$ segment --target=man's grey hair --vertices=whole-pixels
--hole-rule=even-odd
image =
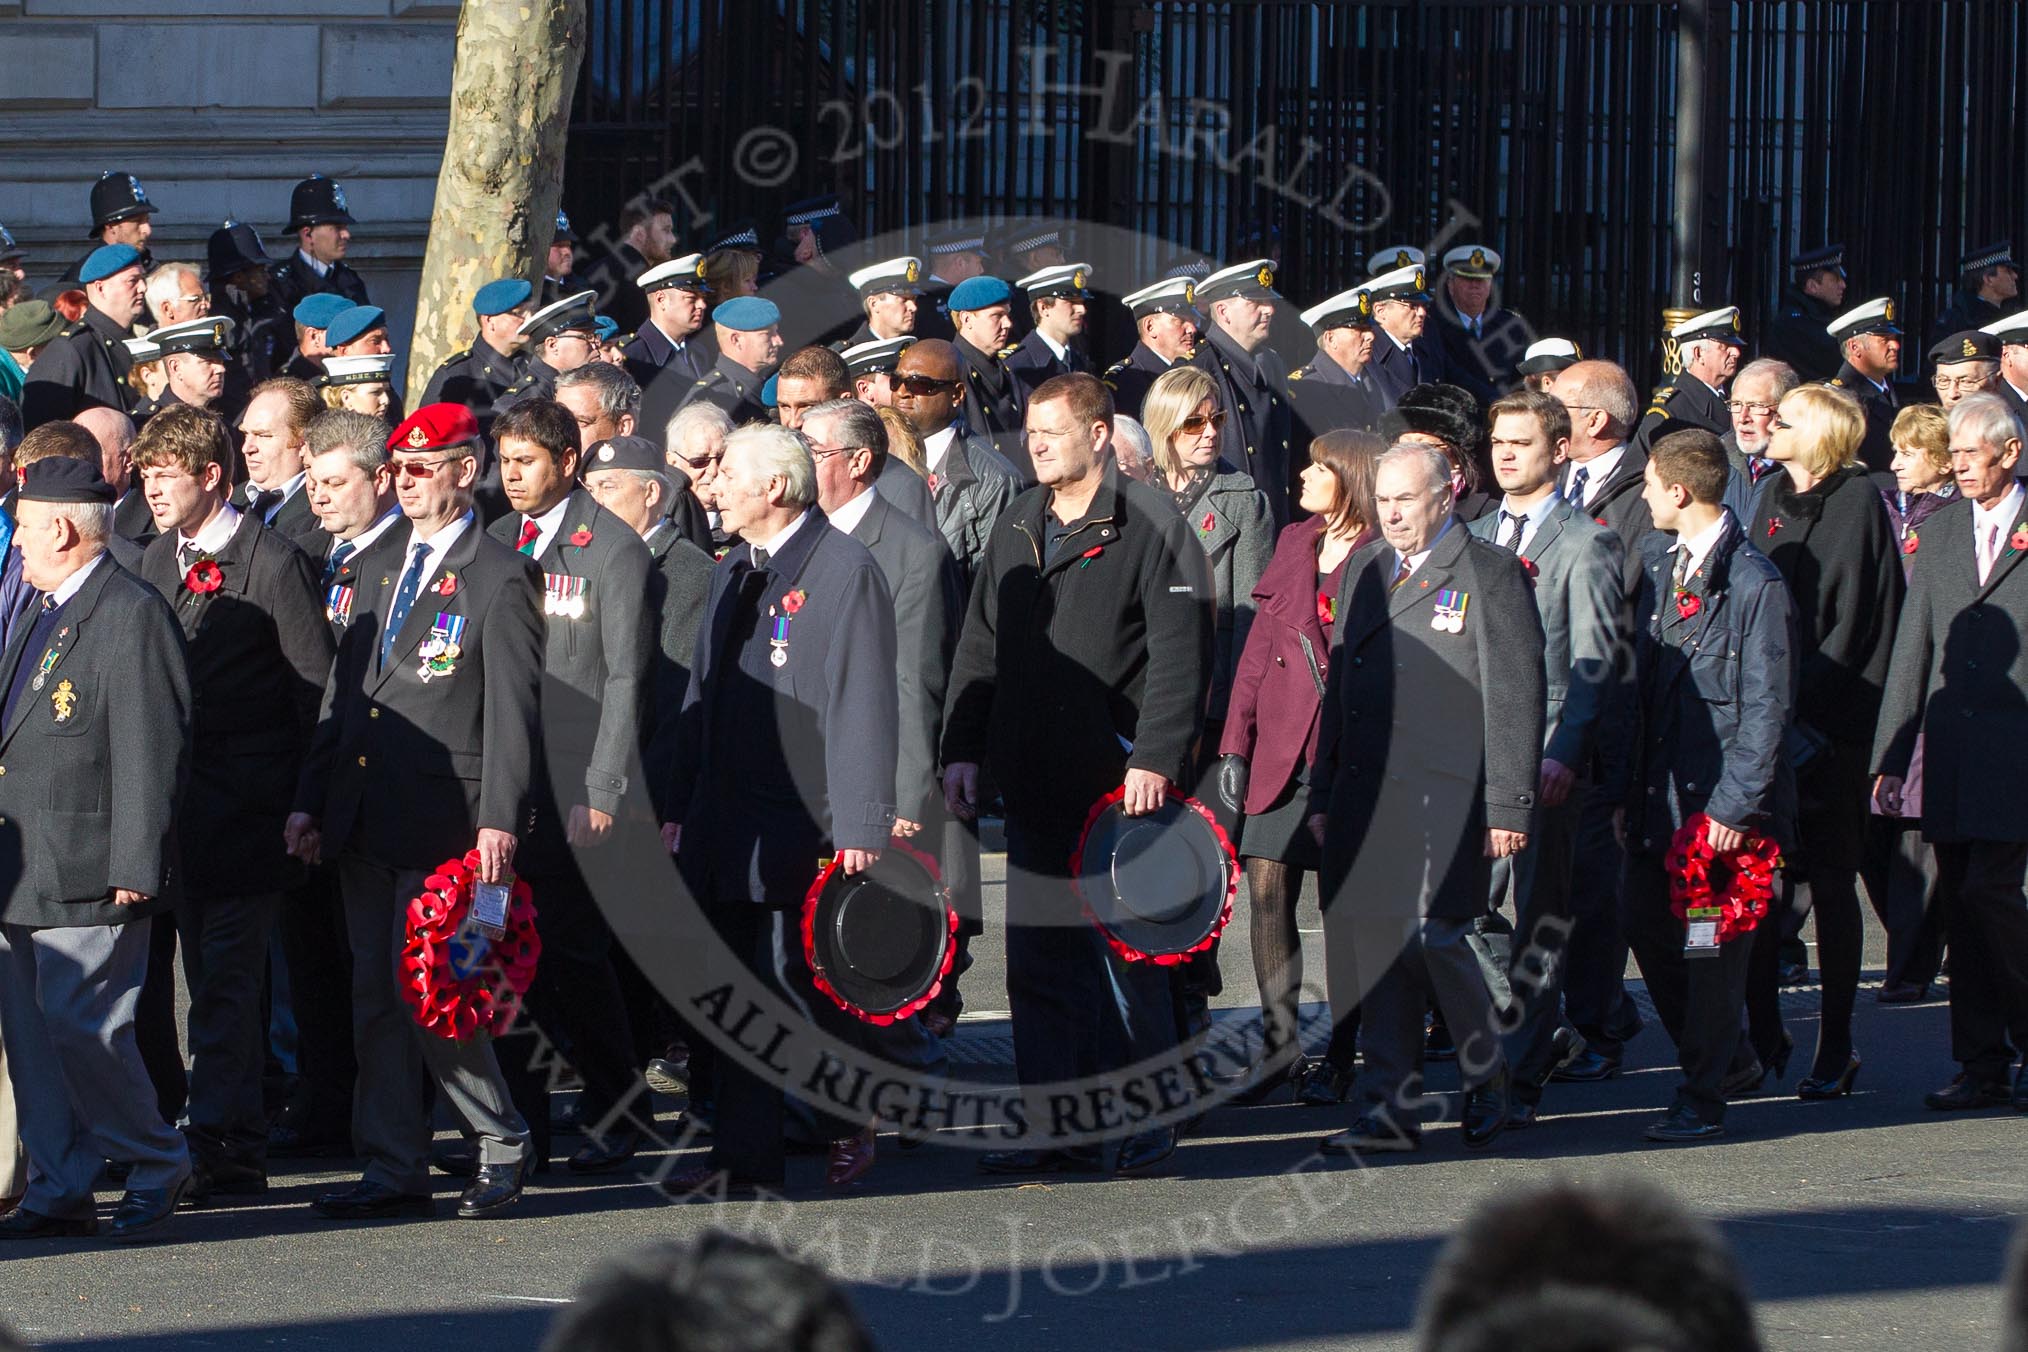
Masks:
[[[1441,449],[1421,442],[1397,441],[1389,446],[1377,460],[1375,468],[1376,477],[1381,470],[1394,463],[1413,463],[1422,467],[1428,484],[1432,489],[1440,488],[1447,493],[1451,490],[1452,463]]]
[[[1741,397],[1740,391],[1745,387],[1751,385],[1757,388],[1764,384],[1770,392],[1770,397],[1764,402],[1777,403],[1802,383],[1799,373],[1787,363],[1773,358],[1759,358],[1744,364],[1734,376],[1732,391],[1735,398]]]
[[[112,533],[114,506],[108,503],[50,503],[49,506],[54,517],[70,521],[85,542],[103,545]]]
[[[177,261],[159,263],[151,273],[144,288],[144,296],[149,312],[158,326],[167,322],[164,311],[167,305],[184,299],[177,279],[187,275],[199,283],[200,294],[203,290],[200,272],[193,264]]]
[[[884,466],[888,450],[889,432],[877,409],[854,398],[827,400],[805,411],[803,427],[808,430],[817,420],[824,420],[829,433],[828,439],[839,446],[870,448],[872,454],[871,472],[877,475]]]
[[[763,475],[784,477],[786,483],[784,498],[787,505],[807,508],[818,500],[814,464],[807,443],[799,433],[776,424],[750,423],[733,431],[727,438],[726,453],[728,460],[737,452],[752,457]]]
[[[14,400],[4,395],[0,395],[0,454],[10,455],[25,437],[25,427],[21,410]]]
[[[699,401],[691,403],[675,413],[667,424],[664,443],[664,450],[680,450],[692,436],[704,431],[710,431],[722,438],[732,433],[734,424],[729,414],[717,406]]]
[[[384,419],[349,409],[334,409],[313,417],[305,429],[308,456],[312,457],[338,450],[346,450],[351,464],[370,475],[386,464],[388,459],[386,445],[393,429]]]
[[[558,394],[569,388],[588,387],[596,391],[601,413],[616,419],[623,415],[639,415],[642,401],[642,388],[625,370],[608,362],[592,361],[563,373],[555,379],[555,388]]]
[[[1126,445],[1136,463],[1144,466],[1152,462],[1154,454],[1152,442],[1146,429],[1136,418],[1126,415],[1116,414],[1114,421],[1113,439]]]
[[[2009,439],[2028,441],[2020,421],[2002,397],[1992,393],[1979,393],[1966,397],[1948,412],[1948,434],[1953,447],[1969,440],[1994,451],[2001,450]]]

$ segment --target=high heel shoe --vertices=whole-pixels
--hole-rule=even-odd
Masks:
[[[1796,1092],[1799,1099],[1815,1101],[1845,1097],[1851,1093],[1862,1063],[1858,1054],[1853,1051],[1841,1073],[1834,1078],[1812,1075],[1799,1081]]]

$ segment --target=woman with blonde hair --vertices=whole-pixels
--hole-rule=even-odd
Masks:
[[[728,299],[757,293],[759,262],[757,255],[743,248],[724,248],[708,254],[703,261],[704,279],[713,303],[713,310]]]
[[[1259,1086],[1269,1092],[1283,1080],[1277,1070],[1298,1081],[1298,1101],[1317,1106],[1341,1102],[1352,1080],[1356,1043],[1356,1008],[1335,1010],[1330,1048],[1323,1060],[1304,1068],[1297,1039],[1297,1011],[1302,982],[1302,955],[1295,914],[1305,872],[1318,868],[1318,844],[1305,827],[1310,767],[1314,758],[1340,582],[1348,558],[1375,538],[1373,499],[1374,469],[1386,443],[1366,431],[1338,430],[1313,440],[1300,483],[1299,509],[1308,515],[1281,530],[1272,559],[1253,591],[1256,616],[1239,661],[1221,742],[1217,792],[1229,811],[1246,814],[1239,844],[1249,888],[1251,950],[1262,1006],[1265,1070]]]
[[[1767,454],[1786,472],[1769,480],[1747,529],[1750,541],[1781,570],[1794,601],[1798,688],[1791,734],[1784,749],[1796,774],[1797,812],[1793,843],[1784,839],[1783,893],[1806,886],[1815,920],[1823,991],[1817,1047],[1810,1072],[1797,1086],[1803,1099],[1839,1098],[1850,1092],[1861,1063],[1850,1035],[1864,932],[1856,883],[1864,859],[1869,817],[1868,760],[1905,583],[1892,524],[1859,456],[1866,434],[1866,416],[1855,398],[1828,386],[1804,385],[1784,396],[1777,407]],[[1777,906],[1756,933],[1747,991],[1750,1033],[1762,1065],[1784,1073],[1791,1041],[1780,1023],[1777,976],[1784,906]]]
[[[1275,527],[1266,496],[1250,477],[1219,458],[1220,432],[1226,417],[1214,378],[1196,367],[1176,366],[1156,378],[1144,398],[1140,419],[1153,447],[1153,488],[1184,516],[1207,557],[1214,586],[1215,645],[1210,703],[1203,732],[1200,781],[1190,791],[1214,813],[1229,835],[1238,835],[1239,814],[1222,806],[1215,797],[1217,758],[1211,752],[1220,745],[1236,666],[1254,617],[1253,593],[1274,550]],[[1183,1038],[1195,1037],[1208,1023],[1208,999],[1220,989],[1215,945],[1177,970],[1174,983]]]

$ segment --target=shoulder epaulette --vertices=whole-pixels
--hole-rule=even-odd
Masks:
[[[1296,368],[1288,373],[1287,378],[1292,381],[1302,379],[1307,368]]]

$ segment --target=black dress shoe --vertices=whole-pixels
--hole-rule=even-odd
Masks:
[[[103,1177],[106,1182],[115,1186],[123,1186],[130,1175],[133,1166],[131,1161],[117,1160],[108,1160],[104,1166]]]
[[[1861,1058],[1853,1051],[1840,1073],[1834,1076],[1820,1076],[1813,1074],[1800,1080],[1797,1087],[1797,1098],[1808,1101],[1820,1101],[1844,1097],[1850,1094],[1861,1066]]]
[[[1510,1107],[1510,1078],[1504,1070],[1496,1078],[1481,1083],[1468,1091],[1461,1119],[1462,1142],[1469,1149],[1482,1149],[1491,1144],[1506,1126]]]
[[[1311,1065],[1299,1084],[1295,1101],[1304,1106],[1335,1106],[1343,1102],[1353,1083],[1355,1076],[1352,1070],[1342,1069],[1321,1058]]]
[[[566,1166],[572,1174],[589,1175],[609,1173],[622,1167],[633,1159],[640,1147],[640,1133],[630,1130],[613,1132],[603,1137],[590,1140],[568,1159]]]
[[[1531,1102],[1513,1101],[1509,1106],[1506,1119],[1506,1129],[1524,1129],[1535,1125],[1539,1119],[1539,1104]]]
[[[518,1201],[523,1193],[523,1167],[519,1162],[495,1164],[481,1163],[472,1182],[461,1195],[456,1214],[463,1219],[482,1218],[500,1211]]]
[[[1281,1065],[1270,1067],[1257,1064],[1239,1078],[1244,1087],[1232,1097],[1232,1103],[1238,1106],[1254,1106],[1265,1102],[1292,1083],[1299,1083],[1306,1066],[1299,1057]]]
[[[763,1184],[734,1177],[721,1170],[702,1165],[672,1173],[658,1180],[656,1185],[669,1200],[681,1203],[711,1203],[736,1199],[743,1200],[757,1198],[763,1189]],[[778,1192],[782,1185],[777,1183],[771,1186]]]
[[[1419,1130],[1400,1127],[1376,1112],[1363,1113],[1348,1129],[1321,1140],[1318,1147],[1322,1152],[1352,1155],[1371,1153],[1407,1153],[1419,1150],[1421,1142]]]
[[[0,1218],[0,1240],[30,1240],[92,1237],[98,1233],[97,1216],[90,1214],[69,1218],[48,1216],[25,1208],[18,1207]]]
[[[1964,1111],[2007,1106],[2014,1100],[2006,1081],[1996,1079],[1977,1079],[1962,1071],[1945,1089],[1925,1094],[1924,1101],[1926,1107],[1938,1111]]]
[[[382,1185],[363,1181],[347,1189],[321,1195],[312,1204],[313,1211],[326,1218],[337,1220],[372,1220],[402,1218],[426,1218],[434,1215],[434,1201],[431,1195],[402,1193]]]
[[[1177,1134],[1174,1129],[1164,1127],[1140,1133],[1127,1139],[1120,1147],[1115,1168],[1116,1173],[1133,1173],[1147,1170],[1170,1158],[1175,1152],[1177,1145]]]
[[[1586,1047],[1566,1064],[1552,1071],[1550,1079],[1556,1082],[1591,1082],[1607,1080],[1617,1075],[1620,1069],[1620,1061],[1616,1058],[1609,1058]]]
[[[674,1097],[686,1096],[689,1092],[688,1065],[665,1057],[657,1057],[649,1060],[643,1077],[652,1091]]]
[[[1663,1119],[1647,1128],[1643,1134],[1647,1140],[1660,1143],[1677,1144],[1702,1142],[1723,1136],[1725,1130],[1721,1124],[1703,1121],[1691,1108],[1679,1104]]]
[[[1550,1070],[1551,1077],[1573,1064],[1588,1051],[1588,1043],[1574,1027],[1563,1025],[1557,1028],[1552,1036],[1552,1064]]]
[[[157,1238],[174,1216],[176,1209],[188,1190],[189,1182],[187,1178],[170,1188],[129,1190],[122,1199],[106,1232],[106,1238],[119,1242],[137,1242]]]
[[[994,1174],[1023,1174],[1061,1172],[1097,1172],[1103,1170],[1106,1161],[1098,1147],[1078,1146],[1058,1149],[1019,1149],[986,1153],[979,1158],[979,1171]]]
[[[349,1132],[342,1128],[314,1127],[289,1121],[286,1116],[269,1130],[266,1154],[272,1159],[326,1158],[350,1156],[353,1152]],[[349,1121],[350,1116],[348,1112],[343,1118],[334,1120]]]
[[[1876,993],[1876,1003],[1892,1005],[1920,1003],[1928,999],[1929,985],[1910,982],[1893,982],[1883,984]]]
[[[1799,962],[1783,962],[1778,969],[1778,984],[1782,987],[1796,987],[1810,984],[1810,974],[1807,964]]]

